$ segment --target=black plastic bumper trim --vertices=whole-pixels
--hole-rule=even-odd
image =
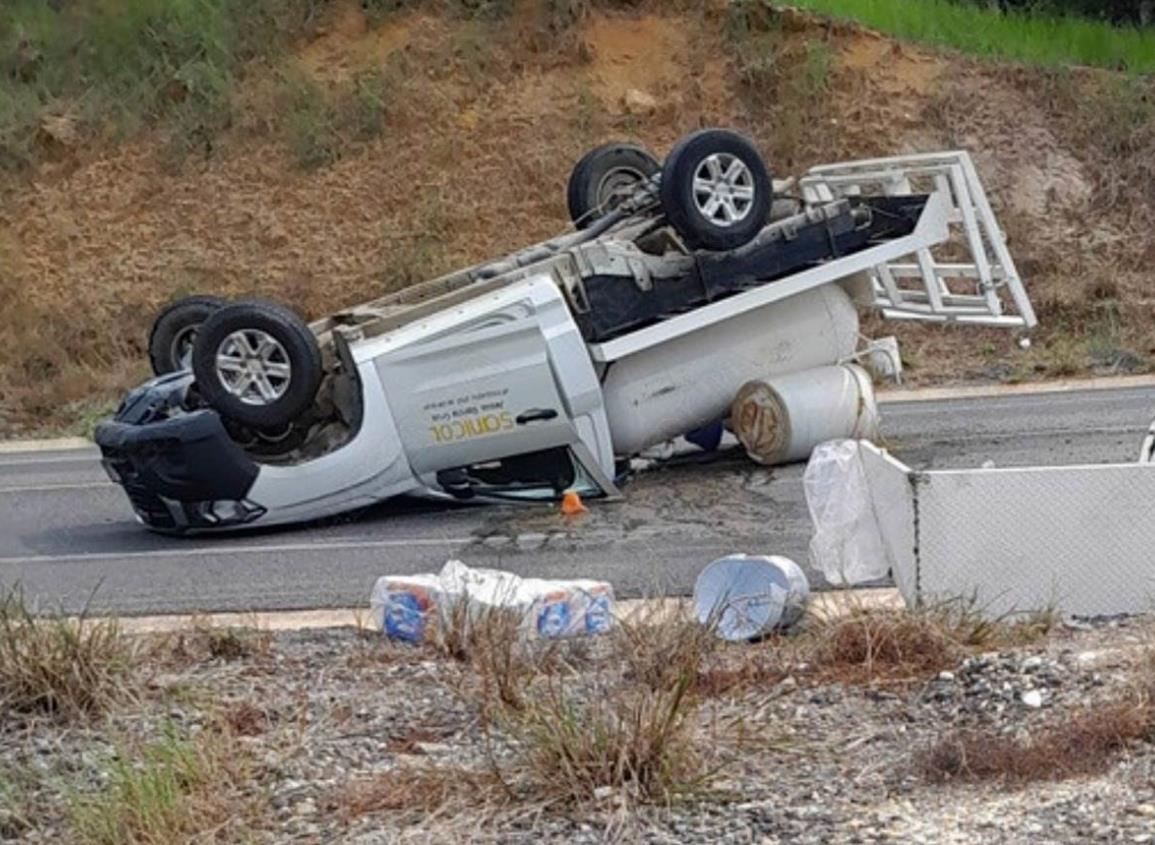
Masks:
[[[139,425],[112,420],[100,423],[96,428],[94,438],[112,475],[124,486],[133,502],[161,497],[182,502],[200,502],[216,500],[245,500],[260,469],[228,435],[218,414],[211,410],[201,410],[168,419]]]

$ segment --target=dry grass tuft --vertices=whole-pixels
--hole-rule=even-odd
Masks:
[[[1031,645],[1047,635],[1060,623],[1061,614],[1050,606],[1032,612],[1010,613],[999,616],[992,616],[977,605],[973,599],[955,599],[941,602],[917,611],[943,630],[948,637],[962,647],[987,649]]]
[[[1024,646],[1037,642],[1052,633],[1061,621],[1061,614],[1053,608],[1045,609],[999,622],[994,630],[998,633],[992,638],[993,643],[1001,646]]]
[[[703,698],[717,698],[736,695],[751,689],[771,687],[792,674],[785,668],[783,657],[774,650],[758,649],[753,645],[741,647],[734,658],[724,653],[714,664],[699,668],[693,688],[695,694]]]
[[[612,633],[594,643],[527,639],[521,614],[498,609],[471,613],[463,602],[430,629],[433,651],[463,665],[460,694],[477,709],[491,748],[513,748],[514,754],[491,754],[486,783],[474,783],[477,790],[499,784],[504,792],[494,800],[516,798],[542,806],[569,807],[602,798],[607,789],[629,802],[667,802],[691,792],[706,780],[703,761],[694,741],[698,704],[694,692],[703,660],[716,646],[711,630],[680,613],[661,607],[616,624]],[[445,805],[455,794],[440,769],[391,775],[355,788],[345,810],[349,813],[413,810],[428,812]],[[391,752],[410,754],[420,751],[421,742],[444,739],[442,731],[417,730],[391,743]]]
[[[624,667],[627,679],[651,689],[670,689],[689,679],[696,679],[704,662],[717,648],[719,642],[711,625],[703,625],[683,608],[669,606],[659,602],[647,602],[629,618],[618,621],[611,635],[611,647]]]
[[[704,757],[697,745],[698,699],[694,692],[704,659],[716,648],[712,632],[678,611],[652,605],[642,614],[618,622],[603,643],[605,652],[595,659],[587,654],[581,665],[569,660],[564,652],[552,651],[548,671],[540,672],[521,697],[520,706],[495,712],[493,722],[520,752],[508,766],[494,761],[494,768],[511,790],[544,805],[573,806],[604,799],[607,791],[626,804],[665,803],[693,794],[710,779]]]
[[[26,764],[9,765],[0,771],[0,841],[21,841],[25,835],[33,831],[37,824],[37,815],[32,793],[41,775]]]
[[[707,776],[694,742],[693,729],[697,706],[690,691],[692,677],[684,677],[673,686],[661,689],[630,685],[579,690],[566,679],[553,677],[531,698],[519,717],[504,726],[524,751],[522,767],[536,797],[566,805],[586,803],[598,799],[606,788],[631,801],[666,803],[687,794],[703,784]]]
[[[434,770],[395,769],[372,778],[356,781],[342,790],[339,799],[339,806],[347,818],[357,818],[371,813],[408,811],[424,813],[431,813],[444,804],[451,794],[453,782],[442,772]]]
[[[526,690],[536,675],[550,666],[552,657],[550,648],[540,649],[524,640],[521,628],[522,616],[516,611],[494,608],[471,614],[468,603],[461,601],[453,607],[444,622],[434,630],[433,647],[443,655],[469,666],[480,685],[479,699],[485,711],[494,705],[515,709],[523,707]]]
[[[229,628],[225,629],[210,628],[203,632],[206,650],[212,659],[232,661],[268,652],[272,640],[265,634],[244,629]]]
[[[265,710],[247,701],[240,700],[228,703],[217,717],[218,723],[226,732],[235,736],[253,737],[262,735],[268,730],[270,723],[270,714]]]
[[[160,638],[158,648],[160,654],[181,664],[195,663],[214,660],[228,662],[268,655],[273,647],[273,635],[256,627],[217,627],[205,618],[195,618],[188,629]]]
[[[449,659],[464,663],[473,663],[480,649],[505,647],[512,652],[519,639],[519,627],[523,618],[518,612],[497,607],[477,609],[467,601],[462,600],[454,604],[445,615],[436,619],[436,624],[432,625],[429,639],[434,649]]]
[[[881,674],[896,676],[909,676],[939,671],[953,665],[960,655],[960,644],[941,618],[933,614],[872,609],[854,609],[844,616],[820,622],[813,633],[814,640],[812,656],[814,663],[820,667],[861,671],[869,679]]]
[[[1138,741],[1151,738],[1155,725],[1155,715],[1147,698],[1074,712],[1059,723],[1045,728],[1028,739],[1022,740],[991,729],[957,731],[943,737],[916,756],[915,767],[925,778],[936,783],[959,781],[999,781],[1012,785],[1102,773],[1109,768],[1126,748]]]
[[[492,795],[501,790],[501,784],[491,774],[481,774],[460,768],[397,768],[372,777],[355,779],[342,786],[332,799],[332,808],[348,821],[376,813],[391,813],[412,814],[423,817],[437,812],[456,799],[477,806],[487,795]]]
[[[702,624],[683,608],[652,602],[629,618],[619,621],[611,638],[611,648],[623,667],[627,679],[650,689],[660,690],[672,688],[689,678],[691,691],[700,698],[717,698],[776,683],[785,677],[783,644],[776,639],[760,645],[744,644],[730,649],[716,636],[714,623]]]
[[[949,668],[968,652],[977,649],[1014,648],[1031,644],[1050,633],[1058,622],[1060,616],[1050,607],[1033,613],[993,618],[969,600],[947,601],[921,609],[903,610],[862,605],[851,596],[838,611],[827,617],[813,618],[792,650],[821,674],[833,672],[843,680],[870,682],[879,678],[902,680],[928,675]]]
[[[66,721],[100,715],[116,703],[132,697],[135,693],[132,679],[133,648],[114,620],[94,620],[82,615],[77,619],[35,617],[25,604],[21,593],[13,591],[0,598],[0,727],[40,716]]]

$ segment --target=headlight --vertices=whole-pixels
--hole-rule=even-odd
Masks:
[[[201,502],[190,505],[188,509],[196,516],[195,522],[215,526],[225,526],[243,524],[254,520],[266,512],[265,508],[246,500],[216,500],[209,502]]]

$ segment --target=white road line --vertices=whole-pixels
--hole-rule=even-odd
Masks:
[[[1081,395],[1057,393],[1047,395],[1033,394],[1026,396],[1010,396],[966,397],[950,400],[950,405],[945,407],[939,402],[885,402],[881,404],[893,406],[895,410],[908,415],[936,415],[949,412],[954,415],[967,412],[999,412],[1005,409],[1017,412],[1036,410],[1053,410],[1062,404],[1065,409],[1073,407],[1085,406],[1087,412],[1092,413],[1100,406],[1098,402]],[[1001,408],[992,408],[991,403],[997,400],[1011,400]],[[1155,395],[1152,395],[1152,408],[1155,409]],[[1104,395],[1102,399],[1109,402],[1112,398]]]
[[[0,557],[0,565],[20,565],[59,562],[77,562],[174,557],[208,557],[258,553],[269,554],[289,553],[309,551],[327,551],[371,549],[422,546],[453,546],[466,544],[479,539],[474,537],[459,537],[455,538],[415,538],[371,541],[353,540],[347,542],[303,543],[262,546],[261,545],[201,546],[184,549],[161,549],[131,552],[109,552],[13,557]]]
[[[175,557],[205,557],[260,554],[277,554],[316,551],[364,550],[412,547],[462,546],[474,543],[492,547],[495,540],[500,541],[500,548],[508,547],[526,551],[533,551],[557,539],[563,540],[570,536],[563,532],[530,532],[507,538],[503,535],[491,537],[469,536],[459,537],[374,540],[351,539],[338,541],[265,545],[219,545],[197,546],[184,549],[177,547],[131,552],[102,552],[48,555],[0,557],[0,566],[63,562],[76,562]],[[654,537],[667,535],[668,531],[663,528],[654,527],[646,529],[636,529],[624,535],[616,531],[583,531],[580,538],[588,544],[606,540],[617,543],[650,542]],[[678,542],[681,546],[694,545],[699,541],[691,539]],[[709,546],[716,545],[712,539],[704,543]]]
[[[70,463],[98,463],[100,459],[99,453],[84,450],[82,454],[48,457],[40,457],[38,453],[33,452],[27,453],[14,453],[18,456],[9,460],[0,460],[0,467],[11,467],[34,466],[45,464]]]
[[[77,489],[96,489],[116,486],[110,481],[100,481],[98,482],[72,483],[64,483],[40,485],[34,485],[11,487],[0,487],[0,495],[9,494],[43,492],[48,492]]]
[[[877,401],[890,404],[928,402],[969,398],[973,399],[1006,398],[1020,396],[1044,396],[1050,394],[1123,390],[1155,387],[1155,375],[1140,375],[1011,384],[972,385],[936,388],[921,388],[909,390],[895,389],[877,392]]]
[[[0,454],[13,453],[19,454],[24,453],[32,453],[46,451],[61,451],[68,450],[89,449],[93,447],[92,441],[79,437],[67,437],[53,439],[0,441]]]

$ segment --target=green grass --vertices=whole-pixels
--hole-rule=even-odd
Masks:
[[[985,57],[1002,58],[1043,66],[1086,65],[1143,74],[1155,72],[1155,33],[1076,18],[999,12],[940,0],[787,0],[790,5],[841,18],[852,19],[896,37],[955,49]]]
[[[235,790],[251,778],[244,757],[229,737],[206,730],[189,739],[180,738],[170,726],[161,738],[139,749],[121,748],[108,765],[104,786],[98,793],[77,793],[72,797],[71,816],[75,840],[84,845],[158,845],[183,842],[244,842],[244,824],[256,805],[241,803]]]
[[[46,115],[67,115],[89,134],[125,135],[164,117],[172,117],[177,144],[189,151],[210,146],[212,137],[231,121],[230,93],[247,60],[277,55],[312,24],[323,5],[323,0],[97,0],[53,4],[38,0],[6,0],[0,6],[0,169],[19,169],[35,159],[38,128]]]
[[[291,68],[281,76],[279,96],[280,130],[297,165],[307,170],[333,164],[353,145],[371,140],[382,133],[387,116],[389,91],[402,83],[393,66],[361,72],[335,90],[331,90],[298,68]]]
[[[31,797],[32,787],[38,777],[37,773],[26,764],[17,764],[0,771],[0,841],[17,841],[34,827],[34,811],[31,805]]]
[[[307,34],[325,9],[327,0],[90,0],[52,5],[40,0],[9,0],[0,4],[0,170],[19,171],[37,160],[43,140],[41,129],[46,117],[64,118],[81,140],[97,137],[119,138],[155,124],[166,128],[167,150],[175,164],[192,155],[211,155],[216,137],[231,126],[235,117],[234,94],[249,63],[274,63],[288,52],[295,40]],[[385,91],[404,80],[388,78],[383,70],[359,75],[334,105],[316,83],[299,73],[284,86],[289,90],[285,131],[296,158],[308,168],[333,163],[347,140],[367,140],[380,132],[385,118]]]

